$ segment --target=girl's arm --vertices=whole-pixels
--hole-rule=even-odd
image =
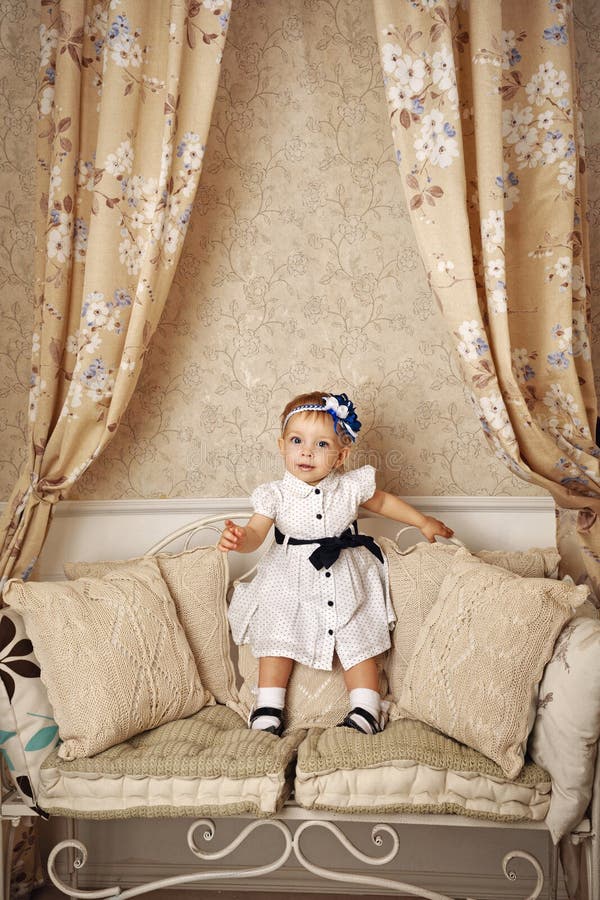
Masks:
[[[431,543],[436,535],[448,538],[452,536],[454,532],[443,523],[433,517],[424,515],[409,504],[394,495],[377,489],[372,497],[361,505],[368,510],[378,513],[388,518],[417,527]]]
[[[224,552],[235,551],[245,553],[250,553],[259,548],[269,532],[274,520],[260,514],[254,513],[246,527],[237,525],[231,520],[225,520],[226,527],[221,536],[216,548]]]

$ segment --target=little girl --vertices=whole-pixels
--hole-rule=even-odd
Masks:
[[[260,547],[274,522],[275,542],[260,561],[253,581],[235,586],[228,617],[236,644],[249,643],[259,662],[258,696],[249,721],[250,727],[281,735],[284,729],[283,716],[286,689],[294,660],[316,669],[331,669],[335,652],[342,664],[351,710],[341,724],[372,735],[383,729],[376,657],[391,646],[389,632],[395,621],[389,594],[386,560],[373,538],[357,533],[356,518],[359,506],[418,528],[430,542],[437,535],[449,538],[454,532],[438,520],[422,514],[394,495],[375,489],[375,469],[368,465],[348,472],[340,471],[361,426],[352,403],[345,394],[313,392],[295,397],[283,410],[278,446],[287,468],[283,479],[258,486],[250,497],[255,512],[245,528],[228,520],[218,544],[219,550],[249,553]]]

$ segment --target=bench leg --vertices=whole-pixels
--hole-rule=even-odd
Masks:
[[[585,842],[586,868],[589,900],[600,900],[600,836],[593,830],[590,838]]]
[[[8,838],[7,836],[6,847],[2,846],[2,885],[1,889],[3,890],[4,900],[10,900],[11,877],[12,867],[12,862],[15,833],[21,821],[18,817],[9,819]]]
[[[9,900],[9,896],[6,892],[4,883],[5,879],[5,870],[10,868],[10,860],[5,859],[4,850],[4,819],[0,818],[0,900]]]
[[[548,900],[557,900],[558,888],[559,866],[559,847],[553,843],[549,837],[549,875],[548,896]]]
[[[76,857],[74,847],[77,841],[75,819],[71,817],[66,819],[66,839],[69,843],[69,848],[68,852],[67,863],[69,874],[69,886],[76,891],[78,887],[78,877],[79,867],[76,861]]]

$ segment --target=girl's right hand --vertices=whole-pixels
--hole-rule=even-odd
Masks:
[[[223,552],[228,552],[232,550],[241,552],[246,541],[246,528],[242,526],[238,526],[232,520],[225,520],[225,529],[222,533],[218,543],[217,548]]]

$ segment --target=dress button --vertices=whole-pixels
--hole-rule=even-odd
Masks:
[[[328,601],[328,606],[332,607],[334,604],[334,602],[332,601]]]
[[[319,488],[316,488],[314,492],[314,493],[318,495],[318,494],[322,493],[321,492]]]
[[[318,513],[316,516],[317,519],[322,519],[322,514]]]
[[[328,571],[325,573],[326,577],[331,577],[331,572]]]
[[[329,628],[328,633],[330,636],[333,635],[333,631],[334,630],[330,629]]]

